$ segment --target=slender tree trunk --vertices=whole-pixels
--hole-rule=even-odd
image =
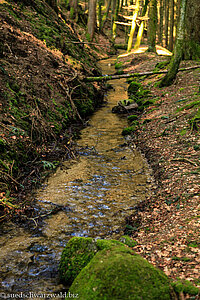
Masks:
[[[47,3],[53,8],[56,13],[58,13],[58,11],[57,0],[47,0]]]
[[[184,59],[188,59],[199,60],[200,58],[200,0],[191,0],[187,2],[186,15],[186,21],[185,32],[186,32],[184,41],[183,50],[183,55]]]
[[[150,19],[149,18],[148,35],[148,51],[151,52],[156,52],[156,41],[157,23],[157,0],[151,0],[150,5],[149,15]]]
[[[98,0],[98,15],[99,29],[100,33],[102,29],[102,7],[103,1],[102,0]]]
[[[168,45],[168,34],[169,18],[169,0],[165,0],[165,46],[167,49]]]
[[[112,0],[111,3],[111,38],[113,35],[113,30],[114,18],[115,10],[117,2],[117,0]]]
[[[169,71],[168,72],[161,82],[160,85],[160,87],[167,86],[171,85],[176,76],[183,54],[183,46],[185,34],[184,35],[185,27],[185,20],[186,10],[187,0],[181,0],[180,17],[178,25],[176,41],[175,44],[174,55],[171,60],[170,65]]]
[[[113,27],[112,38],[113,42],[114,42],[117,35],[116,31],[117,27],[116,23],[114,22],[118,20],[119,7],[120,1],[118,0],[116,0],[115,13],[114,12]]]
[[[72,19],[76,19],[78,14],[78,0],[70,0],[70,18]]]
[[[169,41],[169,50],[171,51],[173,50],[174,42],[174,0],[170,0],[170,26]]]
[[[108,0],[107,4],[106,11],[103,17],[102,28],[104,27],[105,23],[107,20],[110,8],[111,4],[111,0]]]
[[[135,50],[137,50],[140,46],[141,41],[144,29],[144,21],[142,21],[139,27],[139,28],[136,40],[134,47]],[[149,0],[145,0],[145,3],[143,7],[142,13],[142,17],[144,17],[146,15],[149,2],[151,1]]]
[[[136,26],[136,19],[138,14],[139,8],[139,0],[137,0],[136,4],[136,8],[134,12],[133,13],[132,25],[131,26],[130,34],[128,42],[127,52],[130,52],[132,47],[133,39],[134,34]]]
[[[87,25],[88,33],[91,41],[92,40],[93,40],[95,30],[96,26],[96,0],[89,0],[89,4],[88,21]]]
[[[159,24],[158,39],[158,42],[162,47],[163,43],[163,18],[164,20],[163,16],[164,10],[163,4],[163,0],[160,0],[160,4],[159,13],[160,17]]]

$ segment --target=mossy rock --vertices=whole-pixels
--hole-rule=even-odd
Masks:
[[[133,81],[129,84],[128,91],[128,95],[132,94],[135,95],[141,87],[141,84],[137,82]]]
[[[133,247],[137,245],[137,242],[127,235],[123,235],[125,236],[121,236],[119,240],[121,241],[119,242],[121,242],[129,247]]]
[[[141,257],[129,249],[124,247],[120,249],[117,247],[110,249],[105,249],[97,253],[87,266],[79,273],[69,290],[71,293],[78,294],[80,300],[109,300],[132,299],[136,300],[142,299],[171,300],[171,288],[169,279],[162,271],[156,268]]]
[[[91,238],[77,237],[73,237],[67,244],[65,248],[62,253],[61,260],[59,266],[59,273],[61,281],[65,283],[69,287],[73,281],[82,269],[87,265],[97,252],[103,249],[110,249],[114,246],[119,245],[117,246],[125,247],[123,244],[116,240],[100,240],[102,239],[95,240]]]
[[[172,285],[174,289],[175,292],[179,294],[182,293],[192,295],[198,295],[200,291],[199,290],[199,289],[192,284],[192,283],[187,280],[179,280],[174,282],[173,281]]]
[[[124,136],[129,135],[132,133],[136,130],[137,126],[130,126],[125,128],[124,128],[122,132],[123,137]]]
[[[134,103],[134,100],[132,99],[127,99],[123,100],[121,100],[117,103],[119,104],[117,105],[128,106],[133,103]]]
[[[136,115],[130,115],[129,117],[128,115],[128,119],[127,117],[128,121],[130,121],[131,122],[137,120],[138,118],[138,116]]]

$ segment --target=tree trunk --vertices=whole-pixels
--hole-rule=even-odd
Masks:
[[[137,50],[140,46],[141,41],[144,29],[144,21],[142,21],[139,27],[139,28],[136,40],[134,47],[135,50]],[[145,3],[143,7],[142,13],[142,17],[144,17],[145,16],[147,12],[147,8],[150,0],[145,0]]]
[[[200,59],[200,0],[191,0],[187,2],[186,13],[186,23],[185,30],[186,34],[185,35],[185,39],[183,45],[183,58],[186,59],[191,59],[196,60]]]
[[[116,32],[117,26],[115,22],[116,21],[118,20],[119,7],[120,1],[118,0],[116,0],[115,13],[114,12],[113,27],[112,38],[113,42],[114,42],[117,35]]]
[[[157,0],[151,0],[150,4],[149,15],[150,20],[149,18],[148,33],[147,31],[148,37],[148,51],[151,52],[156,52],[156,40],[157,22]]]
[[[47,0],[47,3],[53,8],[56,13],[58,13],[58,11],[57,0]]]
[[[87,27],[90,40],[91,42],[93,39],[96,26],[96,0],[89,0],[89,5],[88,20]]]
[[[98,15],[99,29],[100,33],[102,29],[102,7],[103,1],[102,0],[98,0]]]
[[[159,17],[160,15],[159,23],[158,38],[158,42],[162,47],[163,45],[163,18],[164,20],[163,13],[164,13],[163,0],[160,0]]]
[[[132,25],[131,26],[130,34],[128,42],[127,52],[130,52],[132,47],[133,39],[134,34],[136,26],[136,19],[138,14],[139,8],[139,0],[137,0],[136,4],[136,8],[134,12],[133,13]]]
[[[105,23],[106,22],[108,17],[109,11],[111,4],[111,0],[108,0],[105,14],[104,14],[103,18],[102,29],[104,27]]]
[[[165,46],[167,49],[168,45],[168,33],[169,17],[169,0],[165,0]]]
[[[173,50],[174,40],[174,0],[170,0],[170,26],[169,41],[169,50],[171,51]]]
[[[167,74],[163,79],[160,84],[160,87],[167,86],[171,85],[176,77],[178,70],[183,54],[183,47],[184,39],[185,33],[184,35],[185,25],[185,20],[186,10],[187,0],[181,0],[180,17],[177,30],[177,35],[175,45],[174,55],[171,60],[169,70]]]
[[[72,19],[76,19],[78,14],[78,0],[70,0],[70,18]]]

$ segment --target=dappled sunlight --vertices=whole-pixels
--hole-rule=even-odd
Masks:
[[[127,52],[123,53],[118,56],[119,58],[122,57],[127,57],[133,54],[140,54],[146,52],[148,50],[148,46],[143,46],[139,47],[139,48],[135,50],[133,48],[128,54]],[[158,55],[168,56],[172,56],[172,52],[171,52],[165,48],[161,46],[157,45],[156,46],[156,50]]]

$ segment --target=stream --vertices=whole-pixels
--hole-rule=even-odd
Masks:
[[[127,99],[127,84],[124,78],[110,82],[114,88],[105,95],[107,103],[94,113],[89,122],[88,126],[81,131],[81,138],[76,142],[79,155],[77,159],[66,161],[42,186],[35,195],[40,212],[51,212],[54,207],[62,207],[56,214],[50,214],[45,219],[42,227],[31,232],[12,223],[2,225],[0,243],[1,248],[0,257],[0,299],[38,299],[40,292],[44,295],[43,299],[48,298],[48,293],[58,293],[65,290],[58,280],[58,263],[63,249],[69,239],[74,236],[88,236],[98,238],[117,238],[122,235],[125,224],[125,217],[131,214],[137,202],[142,201],[148,196],[152,182],[151,170],[142,154],[125,138],[121,134],[123,128],[127,126],[127,119],[111,113],[112,107],[116,105],[119,100]],[[103,74],[110,74],[115,72],[114,65],[116,58],[111,58],[100,62],[101,69]],[[33,220],[34,226],[38,227],[37,220]]]

